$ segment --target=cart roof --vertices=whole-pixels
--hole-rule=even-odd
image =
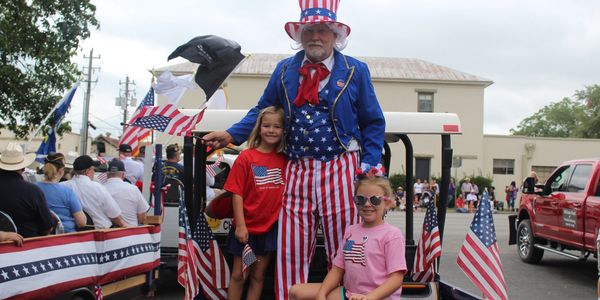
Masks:
[[[386,135],[409,134],[462,134],[460,121],[456,113],[429,113],[407,112],[384,112],[386,123]],[[248,110],[221,110],[207,109],[202,120],[196,127],[194,132],[208,132],[225,130],[243,118],[246,114]],[[182,112],[189,115],[197,113],[199,110],[183,109]]]

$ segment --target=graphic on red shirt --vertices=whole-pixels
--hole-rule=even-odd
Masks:
[[[255,183],[257,186],[269,184],[278,184],[283,185],[284,183],[282,176],[282,172],[280,168],[272,168],[270,169],[265,166],[259,166],[253,165],[252,168],[253,174],[255,179]]]

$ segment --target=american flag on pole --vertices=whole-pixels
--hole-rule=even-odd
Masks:
[[[502,269],[496,237],[492,211],[488,193],[485,191],[482,198],[468,232],[459,253],[457,260],[457,264],[469,278],[484,294],[486,298],[503,300],[508,299],[507,291]]]
[[[149,129],[129,125],[124,131],[120,141],[119,145],[123,144],[127,144],[131,146],[132,150],[132,156],[138,155],[139,149],[139,141],[144,139],[151,135],[151,130]],[[134,113],[128,124],[132,124],[136,120],[141,110],[145,107],[154,105],[154,88],[151,87],[142,101]]]
[[[230,272],[229,267],[218,245],[203,213],[201,213],[197,219],[194,234],[194,239],[199,241],[197,250],[200,258],[200,281],[204,295],[209,299],[227,299],[227,291],[230,281]]]
[[[227,299],[227,287],[229,286],[230,274],[228,266],[212,233],[209,228],[203,213],[199,215],[194,233],[191,231],[183,197],[180,197],[179,216],[179,239],[178,262],[178,281],[185,289],[184,299],[192,299],[197,295],[201,288],[204,295],[207,299]]]
[[[282,172],[280,168],[273,168],[269,169],[265,166],[260,166],[252,165],[252,169],[256,185],[275,184],[284,184],[282,177]]]
[[[180,195],[179,204],[179,221],[178,272],[177,280],[185,289],[184,300],[192,299],[199,294],[199,283],[200,279],[199,274],[199,267],[198,256],[194,250],[197,246],[197,242],[193,240],[185,205],[182,194]]]
[[[175,105],[168,104],[163,106],[148,106],[141,109],[140,113],[136,115],[136,119],[131,125],[150,129],[154,129],[171,135],[186,136],[191,134],[191,132],[202,119],[204,112],[206,108],[202,109],[199,113],[193,116],[189,116],[182,113],[179,110]]]
[[[435,201],[429,200],[427,207],[427,211],[425,216],[421,238],[418,244],[415,256],[412,279],[418,282],[428,282],[434,280],[435,270],[435,263],[437,258],[441,256],[442,249],[435,207]]]

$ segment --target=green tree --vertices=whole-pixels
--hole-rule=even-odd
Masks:
[[[95,6],[87,0],[13,0],[3,2],[0,6],[0,77],[3,81],[0,85],[0,128],[6,127],[14,132],[20,137],[24,137],[33,128],[38,125],[59,100],[66,89],[70,88],[80,74],[76,65],[69,60],[77,54],[80,43],[90,35],[89,26],[99,27],[95,15]]]
[[[550,104],[544,107],[534,114],[524,119],[517,125],[516,129],[510,129],[510,134],[515,135],[546,137],[576,137],[580,130],[585,115],[584,111],[585,107],[580,101],[572,100],[569,98],[564,98],[562,101]]]
[[[584,138],[600,138],[600,85],[594,85],[592,86],[588,86],[583,90],[575,92],[575,97],[585,105],[585,117],[577,131],[577,136]]]

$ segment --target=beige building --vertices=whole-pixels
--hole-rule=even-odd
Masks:
[[[600,140],[537,138],[491,135],[483,135],[484,91],[493,81],[418,59],[394,58],[357,57],[369,65],[374,86],[381,106],[384,111],[452,112],[458,114],[461,121],[462,135],[453,137],[452,144],[455,161],[460,161],[460,167],[452,168],[452,174],[459,179],[472,175],[492,176],[496,187],[500,191],[513,180],[520,183],[533,167],[544,180],[550,170],[562,161],[583,157],[599,156]],[[290,55],[272,54],[251,54],[229,78],[225,84],[225,88],[228,99],[228,109],[248,109],[255,105],[262,93],[272,72],[279,61]],[[439,137],[423,136],[411,136],[416,159],[415,164],[416,178],[423,178],[441,175],[441,164],[439,152],[441,141]],[[181,108],[198,108],[203,103],[205,96],[201,89],[187,92],[180,103]],[[403,146],[398,143],[392,147],[393,158],[390,173],[405,173],[405,167]],[[170,70],[175,75],[191,74],[198,66],[189,62],[168,66],[153,70],[156,77],[166,70]],[[158,103],[164,103],[165,99],[159,96]],[[158,142],[167,140],[159,137]],[[180,139],[170,139],[176,141],[181,143]]]

